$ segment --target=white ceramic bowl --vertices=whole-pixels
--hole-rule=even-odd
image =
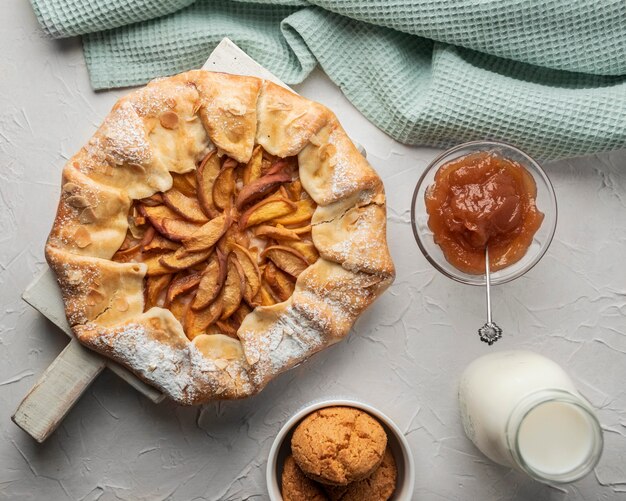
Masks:
[[[327,399],[308,404],[292,416],[281,428],[273,443],[269,454],[266,471],[266,479],[269,496],[271,501],[282,501],[281,488],[281,478],[284,461],[290,452],[291,437],[297,425],[309,414],[321,408],[340,406],[353,407],[367,412],[379,421],[387,433],[389,445],[396,461],[398,472],[396,489],[390,501],[409,501],[413,495],[415,476],[414,463],[408,442],[401,431],[390,418],[377,409],[365,403],[347,398],[345,399]]]

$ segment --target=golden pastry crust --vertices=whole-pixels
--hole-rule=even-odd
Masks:
[[[116,360],[181,404],[194,404],[217,398],[242,398],[258,392],[273,377],[344,337],[359,314],[392,283],[395,271],[386,243],[385,197],[381,180],[353,145],[330,110],[270,82],[259,79],[197,70],[158,80],[120,99],[91,139],[64,167],[61,195],[57,215],[46,246],[46,257],[59,281],[68,318],[76,337],[86,346]],[[127,234],[129,209],[134,201],[171,189],[174,174],[192,172],[211,150],[240,162],[248,162],[257,143],[269,153],[281,157],[297,155],[301,184],[317,205],[312,220],[312,240],[321,257],[298,276],[293,294],[288,300],[273,306],[258,306],[242,320],[237,339],[218,334],[201,334],[191,341],[186,338],[179,322],[168,309],[155,307],[144,312],[143,280],[148,269],[144,263],[122,263],[111,261]]]
[[[380,466],[387,443],[386,433],[378,421],[364,411],[350,407],[329,407],[311,413],[300,423],[294,432],[291,442],[292,453],[297,464],[309,478],[325,484],[343,486],[370,476]]]
[[[281,492],[283,501],[327,501],[328,498],[321,486],[312,480],[305,476],[296,463],[291,455],[285,459],[282,473]]]

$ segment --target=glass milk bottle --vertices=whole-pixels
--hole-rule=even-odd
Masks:
[[[463,424],[466,434],[483,453],[497,463],[517,469],[540,481],[548,483],[566,483],[575,481],[592,471],[600,457],[603,445],[602,431],[593,408],[577,391],[571,380],[559,365],[547,358],[529,351],[503,351],[482,356],[471,363],[463,373],[459,389],[459,399]]]

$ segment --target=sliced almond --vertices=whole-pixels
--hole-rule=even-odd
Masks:
[[[177,219],[164,218],[161,222],[161,233],[167,238],[176,242],[181,242],[192,235],[202,227],[200,224],[190,222]]]
[[[235,167],[238,165],[227,160],[224,164],[214,183],[212,192],[213,202],[218,208],[225,209],[232,205],[235,188]]]
[[[180,271],[203,261],[210,255],[211,251],[188,252],[183,246],[176,251],[165,255],[159,259],[159,263],[166,268],[173,270]]]
[[[201,334],[205,334],[208,328],[218,320],[222,313],[224,305],[222,301],[215,301],[208,307],[200,311],[196,311],[191,308],[188,309],[184,323],[185,333],[190,340]]]
[[[101,292],[95,288],[91,288],[88,292],[86,296],[86,302],[88,306],[94,306],[100,303],[105,300],[105,295]]]
[[[97,218],[94,210],[90,207],[85,207],[87,208],[84,208],[79,217],[79,222],[82,224],[91,224],[95,222]]]
[[[120,312],[127,312],[130,306],[126,298],[122,297],[117,297],[113,300],[112,304],[115,309]]]
[[[198,285],[201,279],[201,273],[197,272],[192,274],[176,277],[170,284],[166,296],[166,305],[170,304],[178,296],[186,293]]]
[[[190,222],[201,223],[207,222],[207,218],[203,212],[198,202],[195,198],[191,198],[176,190],[171,189],[164,193],[163,194],[163,198],[166,205],[175,212]]]
[[[261,254],[262,259],[266,257],[272,261],[278,268],[295,277],[299,276],[309,265],[305,257],[299,252],[292,248],[284,246],[269,246]]]
[[[234,253],[243,273],[244,278],[245,278],[243,286],[243,297],[248,303],[253,304],[254,298],[258,293],[261,285],[261,275],[255,257],[251,254],[249,250],[237,244],[233,244],[233,253]]]
[[[243,350],[240,342],[225,335],[215,334],[213,335],[207,335],[197,336],[193,341],[198,349],[207,359],[216,361],[216,366],[218,366],[217,361],[226,362],[230,360],[239,360],[243,359]]]
[[[244,186],[238,195],[235,204],[236,208],[239,210],[246,205],[255,201],[269,193],[282,183],[291,180],[291,174],[286,172],[279,172],[279,173],[266,175]]]
[[[172,274],[164,274],[166,275],[154,276],[148,276],[146,279],[146,283],[144,293],[144,297],[145,305],[144,310],[147,310],[154,306],[158,306],[159,304],[160,297],[163,292],[168,286],[172,278]]]
[[[183,239],[183,244],[189,252],[204,250],[214,246],[217,242],[224,234],[228,229],[231,223],[231,218],[229,214],[225,214],[217,217],[206,223],[189,236]]]
[[[75,208],[81,209],[90,206],[90,204],[86,197],[79,195],[72,195],[67,198],[67,203],[71,206]]]
[[[213,191],[215,182],[221,170],[219,158],[216,151],[212,151],[203,159],[196,172],[196,190],[200,206],[207,217],[212,218],[216,217],[218,213],[213,200]]]
[[[245,211],[242,215],[239,221],[239,226],[243,229],[285,216],[296,211],[297,207],[295,203],[287,199],[281,198],[269,198],[259,202]]]
[[[177,114],[173,111],[169,110],[162,113],[159,117],[159,121],[162,127],[169,129],[174,129],[178,126],[179,118]]]
[[[238,308],[243,296],[241,286],[241,278],[237,269],[237,266],[232,258],[228,259],[226,280],[220,294],[219,300],[223,301],[224,309],[220,318],[223,319],[227,318]]]
[[[272,220],[272,224],[280,224],[285,226],[294,225],[300,225],[310,220],[316,208],[315,202],[310,199],[303,199],[296,202],[297,209],[286,215],[277,217]]]
[[[91,236],[88,230],[84,226],[80,226],[74,233],[73,237],[75,245],[80,248],[85,248],[90,245],[91,245],[92,241]]]
[[[74,194],[79,191],[80,187],[75,183],[71,182],[66,182],[68,183],[63,184],[62,189],[63,193],[70,194]],[[78,168],[79,166],[76,162],[74,166],[74,167]]]
[[[197,310],[205,308],[216,299],[222,288],[226,279],[227,267],[225,258],[221,253],[217,252],[211,258],[208,265],[202,274],[192,305],[192,309]]]
[[[242,176],[242,180],[245,187],[257,179],[261,177],[262,168],[262,164],[263,150],[261,146],[257,146],[254,150],[250,160],[245,167]]]
[[[285,228],[281,225],[274,226],[268,225],[261,225],[256,228],[254,232],[257,237],[269,239],[282,240],[291,240],[296,241],[300,240],[300,236],[294,230]]]

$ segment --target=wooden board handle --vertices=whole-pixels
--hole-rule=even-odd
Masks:
[[[81,346],[77,339],[71,339],[69,344],[46,370],[23,400],[12,417],[13,422],[34,438],[37,442],[42,443],[58,426],[65,416],[91,383],[103,369],[106,363],[104,359],[98,355]]]

